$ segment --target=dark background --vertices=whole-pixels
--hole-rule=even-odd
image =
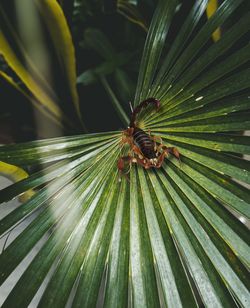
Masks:
[[[96,29],[102,32],[110,42],[113,48],[118,54],[123,52],[130,59],[125,64],[119,67],[126,75],[128,79],[125,90],[124,84],[118,82],[114,72],[105,76],[115,94],[121,103],[125,111],[130,114],[128,102],[133,100],[138,74],[141,57],[147,33],[141,26],[132,22],[117,11],[116,1],[84,0],[77,0],[73,9],[73,1],[58,1],[61,3],[71,31],[75,48],[77,71],[78,76],[87,70],[96,68],[106,60],[86,42],[85,36],[88,29]],[[1,108],[0,119],[0,143],[18,142],[58,136],[58,132],[53,130],[53,126],[49,122],[42,118],[48,128],[46,134],[38,129],[34,114],[34,110],[29,101],[10,86],[4,80],[0,79],[0,104]],[[124,129],[124,125],[120,119],[111,103],[110,98],[100,81],[96,81],[86,85],[81,83],[77,85],[82,115],[86,129],[84,130],[78,122],[74,109],[68,105],[62,106],[76,125],[72,128],[66,128],[60,134],[67,135]],[[166,53],[179,30],[185,17],[195,1],[180,1],[180,8],[176,14],[177,15],[170,29],[164,54]],[[142,0],[138,2],[137,10],[145,24],[148,28],[157,3],[157,0]],[[61,72],[57,71],[52,55],[52,66],[54,86],[62,91],[63,87]],[[0,68],[11,76],[22,86],[21,82],[5,62],[3,58],[0,58]],[[223,31],[241,16],[241,11],[247,9],[242,5],[236,12],[231,20],[223,27]],[[15,21],[15,11],[10,0],[3,0],[6,6],[12,6],[8,17]],[[207,19],[204,13],[201,24]],[[249,38],[244,37],[243,43]],[[211,40],[206,44],[212,44]],[[67,93],[61,93],[65,97]]]

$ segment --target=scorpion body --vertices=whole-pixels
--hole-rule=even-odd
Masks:
[[[122,174],[127,164],[131,165],[132,163],[136,163],[142,166],[146,169],[153,168],[160,168],[162,165],[165,158],[169,153],[174,155],[175,157],[179,159],[179,154],[178,150],[174,147],[167,147],[163,145],[160,137],[156,136],[151,136],[151,134],[146,132],[138,127],[136,123],[136,119],[139,112],[150,104],[153,104],[156,108],[158,110],[160,106],[159,100],[153,98],[149,98],[139,104],[132,112],[131,119],[129,126],[123,133],[122,143],[126,143],[130,145],[131,150],[129,156],[124,156],[119,158],[117,165],[120,172]],[[157,146],[156,139],[160,140],[161,144]]]
[[[133,136],[134,142],[141,151],[143,155],[149,159],[153,159],[156,158],[156,153],[154,149],[154,143],[148,134],[143,131],[143,130],[139,128],[135,128],[133,132]]]

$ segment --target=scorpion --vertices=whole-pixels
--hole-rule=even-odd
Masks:
[[[120,179],[122,174],[126,175],[129,173],[132,163],[136,163],[140,165],[146,169],[153,168],[160,168],[163,163],[165,158],[170,154],[174,155],[178,159],[180,160],[180,154],[176,147],[168,147],[162,144],[162,139],[158,136],[152,136],[151,132],[147,133],[136,125],[136,119],[139,112],[151,104],[155,106],[157,112],[160,107],[160,101],[154,98],[148,98],[140,103],[134,110],[132,108],[132,113],[130,123],[127,129],[123,131],[122,143],[130,145],[130,150],[127,156],[120,157],[117,163],[117,165],[120,175]],[[129,171],[125,173],[124,170],[128,163],[130,167]],[[160,144],[157,144],[157,139]]]

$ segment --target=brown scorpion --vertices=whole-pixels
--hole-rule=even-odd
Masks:
[[[180,154],[178,150],[174,147],[168,147],[162,144],[162,139],[158,136],[152,136],[150,132],[148,133],[136,126],[136,119],[137,115],[142,109],[147,107],[149,104],[153,104],[156,108],[157,111],[160,106],[160,101],[154,98],[148,98],[139,104],[132,112],[130,123],[127,129],[123,131],[122,144],[129,144],[130,148],[130,153],[126,156],[120,157],[117,164],[120,174],[126,174],[130,171],[124,173],[125,166],[129,164],[130,168],[132,163],[136,163],[140,165],[146,169],[153,168],[160,168],[162,165],[166,156],[170,154],[174,155],[176,158],[180,160]],[[157,140],[161,142],[158,146]]]

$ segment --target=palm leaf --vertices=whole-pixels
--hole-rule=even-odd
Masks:
[[[130,3],[132,1],[126,0],[117,0],[117,5],[116,3],[117,8],[117,12],[124,16],[125,17],[130,21],[138,25],[143,29],[146,31],[148,31],[146,23],[143,17],[140,13],[137,7],[138,4],[137,1],[133,3],[134,2]]]
[[[229,51],[232,37],[232,44],[236,44],[249,23],[247,15],[242,17],[220,40],[202,49],[215,30],[223,24],[244,1],[225,0],[213,16],[202,26],[189,15],[187,24],[197,33],[185,48],[179,39],[184,33],[182,28],[169,50],[170,60],[165,54],[164,69],[157,69],[170,21],[174,14],[176,3],[172,1],[160,1],[151,24],[142,60],[137,89],[135,104],[150,94],[161,100],[161,107],[158,113],[149,108],[139,115],[139,126],[161,136],[165,144],[176,146],[181,154],[181,163],[171,157],[167,158],[161,169],[147,170],[135,165],[130,169],[130,183],[123,176],[120,182],[116,162],[127,150],[122,141],[122,132],[116,132],[66,137],[0,147],[0,159],[6,162],[26,166],[43,165],[41,171],[34,172],[31,176],[2,190],[0,194],[1,209],[6,208],[6,202],[32,188],[38,191],[28,201],[6,215],[0,222],[0,234],[5,236],[26,218],[32,218],[27,226],[7,247],[0,256],[0,279],[2,284],[28,254],[37,249],[35,253],[5,301],[2,307],[27,307],[34,297],[39,300],[39,307],[62,307],[66,305],[77,307],[91,307],[97,305],[108,307],[182,307],[195,307],[203,304],[209,307],[249,307],[249,241],[248,230],[237,216],[249,218],[249,192],[244,183],[250,183],[249,162],[238,155],[249,153],[250,146],[249,137],[239,135],[241,131],[249,128],[248,102],[249,92],[249,75],[244,65],[249,58],[247,45]],[[206,1],[197,1],[191,12],[197,11],[198,3],[203,6]]]

